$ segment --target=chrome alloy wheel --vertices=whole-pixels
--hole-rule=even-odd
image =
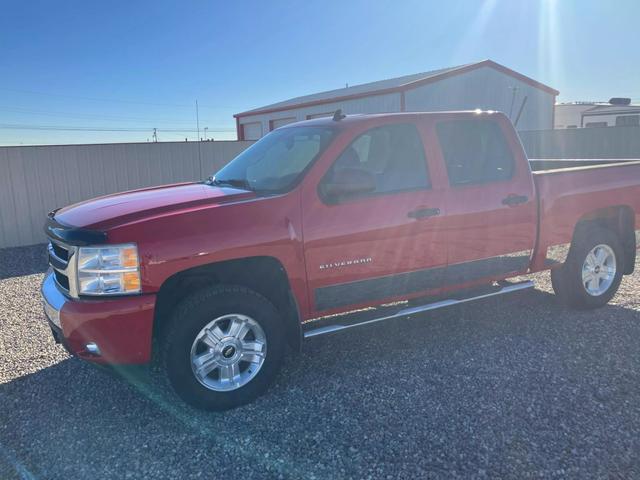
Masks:
[[[615,253],[612,248],[604,244],[600,244],[593,248],[588,254],[583,264],[582,271],[582,279],[583,285],[587,293],[592,296],[599,296],[605,293],[611,286],[614,281],[617,270]]]
[[[197,380],[205,387],[214,391],[229,391],[237,389],[245,385],[254,378],[262,366],[266,357],[267,345],[265,333],[259,324],[250,317],[239,314],[229,314],[217,318],[206,325],[197,335],[192,345],[190,357],[192,370]]]

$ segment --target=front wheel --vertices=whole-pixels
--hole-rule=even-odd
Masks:
[[[170,381],[177,394],[188,403],[199,408],[210,410],[222,410],[235,407],[249,402],[265,391],[279,370],[284,351],[284,340],[277,310],[269,301],[257,293],[243,287],[220,286],[196,292],[180,304],[173,313],[170,328],[164,338],[164,365]]]
[[[562,302],[573,307],[585,309],[591,309],[600,307],[608,303],[616,293],[622,280],[624,260],[624,251],[616,234],[604,228],[595,226],[586,228],[576,236],[566,262],[562,267],[552,270],[551,275],[553,289]]]

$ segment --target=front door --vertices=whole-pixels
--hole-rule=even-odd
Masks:
[[[445,271],[446,257],[445,235],[440,224],[446,212],[444,193],[433,181],[424,148],[422,128],[413,123],[381,121],[377,118],[356,131],[338,147],[334,161],[329,160],[323,167],[319,181],[308,184],[302,194],[305,253],[312,316],[409,297],[425,291],[436,292],[440,288]],[[372,185],[366,190],[334,195],[332,187],[336,183],[347,182],[349,177]]]

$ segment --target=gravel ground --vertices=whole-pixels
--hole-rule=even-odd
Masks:
[[[42,246],[0,251],[0,479],[10,478],[330,478],[640,478],[640,272],[626,279],[612,305],[593,312],[571,312],[555,303],[547,274],[536,276],[537,290],[431,314],[427,317],[397,321],[311,340],[302,355],[289,358],[276,384],[254,404],[224,413],[202,413],[180,403],[157,381],[147,384],[116,377],[70,357],[52,339],[42,315],[38,291],[45,262]]]

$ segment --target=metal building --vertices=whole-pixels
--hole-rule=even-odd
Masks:
[[[490,60],[410,75],[303,96],[235,114],[238,140],[256,140],[272,130],[292,122],[332,115],[339,107],[345,114],[421,111],[471,110],[476,109],[504,111],[516,122],[517,130],[540,130],[553,128],[555,99],[559,91]]]
[[[640,126],[640,104],[631,104],[631,98],[613,98],[608,102],[579,102],[563,103],[555,105],[555,129],[591,127],[632,126]]]

